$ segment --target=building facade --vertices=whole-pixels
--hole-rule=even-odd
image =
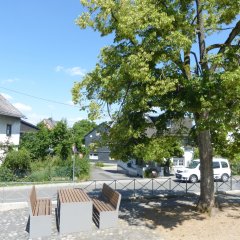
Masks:
[[[107,127],[105,123],[102,123],[87,134],[84,137],[85,145],[86,147],[91,149],[89,155],[89,159],[93,161],[98,161],[105,162],[111,160],[110,157],[110,151],[108,147],[106,146],[99,146],[95,148],[93,144],[97,144],[100,140],[101,142],[101,134],[106,131],[107,131]]]

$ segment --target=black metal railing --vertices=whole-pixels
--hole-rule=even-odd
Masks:
[[[109,185],[113,188],[121,193],[123,198],[141,197],[152,196],[157,196],[171,194],[180,194],[193,193],[200,192],[200,183],[190,183],[186,181],[182,182],[172,178],[163,178],[141,179],[136,179],[110,180],[94,180],[83,182],[50,182],[50,184],[43,184],[37,185],[37,191],[40,196],[46,197],[50,197],[54,200],[56,200],[57,190],[61,188],[70,187],[74,187],[81,188],[91,195],[97,195],[101,191],[103,183],[105,183]],[[13,202],[18,202],[27,201],[29,192],[32,185],[38,183],[32,182],[28,182],[16,183],[2,182],[0,186],[0,203]],[[240,190],[240,176],[231,176],[228,182],[220,182],[216,181],[214,185],[215,192],[224,191]]]

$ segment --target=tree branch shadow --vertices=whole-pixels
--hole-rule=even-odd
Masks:
[[[128,222],[129,225],[141,226],[145,226],[151,229],[156,229],[160,224],[162,227],[172,229],[186,221],[190,219],[204,220],[204,215],[199,213],[196,209],[196,205],[198,198],[197,196],[191,196],[184,196],[164,197],[152,199],[140,199],[133,201],[123,201],[121,208],[120,218]]]

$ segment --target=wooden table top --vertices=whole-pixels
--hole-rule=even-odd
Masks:
[[[91,202],[91,198],[87,195],[85,191],[81,189],[60,189],[59,191],[58,189],[58,194],[60,202],[63,203],[80,202]]]

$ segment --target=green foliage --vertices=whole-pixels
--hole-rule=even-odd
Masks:
[[[104,163],[102,162],[96,162],[95,165],[97,167],[104,167]]]
[[[27,175],[27,174],[31,172],[31,158],[29,152],[25,149],[21,149],[18,151],[13,150],[8,153],[3,163],[3,167],[4,167],[10,170],[15,176],[19,177],[23,177]]]
[[[77,147],[78,151],[84,155],[86,151],[85,147],[83,146],[84,136],[96,126],[96,124],[87,120],[82,120],[74,124],[73,128],[68,128],[66,121],[62,120],[62,121],[57,122],[56,126],[51,130],[46,127],[43,123],[38,124],[39,131],[31,133],[26,133],[21,137],[20,148],[26,148],[31,154],[32,159],[43,159],[49,155],[49,148],[53,149],[53,153],[50,155],[58,155],[61,159],[65,160],[71,156],[72,152],[72,146],[74,142]]]
[[[236,155],[235,154],[235,158],[231,160],[230,166],[231,164],[232,175],[240,175],[240,154]]]
[[[181,147],[180,141],[174,137],[166,136],[161,136],[163,137],[153,138],[151,139],[146,147],[141,149],[137,149],[137,151],[144,151],[144,153],[143,160],[148,161],[153,161],[161,163],[164,163],[166,159],[168,159],[172,157],[182,157],[183,155],[183,151]]]
[[[38,124],[39,131],[35,132],[31,132],[23,134],[23,135],[21,138],[20,144],[20,148],[26,148],[31,154],[33,159],[37,159],[41,158],[42,159],[47,156],[48,153],[47,150],[51,144],[50,130],[42,123]]]
[[[151,113],[155,107],[160,108],[169,119],[180,119],[187,113],[192,113],[196,124],[196,135],[205,129],[210,130],[212,134],[220,135],[230,131],[235,131],[240,118],[240,100],[235,97],[240,95],[240,75],[239,58],[240,50],[237,44],[239,40],[240,24],[238,16],[240,8],[238,0],[220,2],[215,0],[198,2],[204,10],[196,16],[196,2],[192,0],[186,1],[168,1],[160,2],[143,0],[118,2],[93,0],[80,2],[87,8],[86,12],[75,21],[82,28],[90,27],[104,35],[114,34],[114,43],[101,51],[100,60],[92,71],[86,75],[82,82],[75,84],[72,91],[73,99],[76,103],[87,100],[94,102],[105,102],[110,105],[116,104],[120,106],[119,112],[113,114],[116,126],[111,130],[114,134],[110,134],[111,147],[114,155],[118,155],[117,150],[121,145],[121,151],[126,145],[124,158],[132,157],[133,153],[132,144],[143,144],[139,151],[148,143],[148,139],[141,135],[143,131],[143,123],[136,127],[136,121],[142,121],[139,116],[131,119],[126,117],[135,113],[142,116],[146,113]],[[217,38],[217,44],[205,45],[205,49],[199,48],[200,56],[198,60],[198,53],[193,53],[196,49],[195,44],[202,39],[205,43],[205,37],[212,37],[224,27],[234,26],[231,30],[231,38],[218,41],[222,38]],[[200,14],[204,20],[200,33]],[[220,142],[213,137],[215,149]],[[161,140],[156,140],[149,145],[153,147]],[[95,106],[93,115],[97,115]],[[161,131],[163,127],[159,126],[157,130]],[[117,143],[117,137],[122,144]],[[123,132],[126,137],[120,136]]]
[[[72,128],[72,134],[74,139],[73,140],[76,144],[78,151],[82,153],[85,153],[85,150],[83,146],[82,146],[84,142],[84,136],[92,130],[97,126],[96,123],[86,120],[81,120],[75,123],[74,124]]]
[[[81,0],[82,5],[88,10],[76,19],[76,24],[83,28],[89,27],[105,36],[110,35],[114,37],[113,44],[102,49],[100,56],[100,60],[92,71],[87,74],[81,82],[75,84],[72,91],[73,101],[82,103],[88,101],[92,103],[89,108],[93,116],[98,116],[107,104],[109,110],[119,108],[112,114],[115,127],[110,132],[108,141],[112,143],[110,147],[114,155],[118,156],[117,151],[125,151],[121,155],[125,159],[142,152],[146,145],[160,157],[164,154],[159,150],[155,150],[154,146],[160,145],[161,140],[157,139],[150,143],[148,138],[143,135],[145,127],[141,122],[139,115],[143,118],[144,114],[151,113],[158,107],[160,113],[172,120],[182,119],[186,113],[192,116],[196,125],[196,143],[199,147],[201,164],[211,170],[212,146],[217,150],[219,142],[217,137],[210,138],[215,134],[219,136],[227,132],[235,132],[239,129],[240,115],[240,69],[239,59],[240,51],[239,45],[240,23],[239,17],[240,7],[239,0],[197,0],[188,0],[184,1],[174,0],[157,1],[147,0],[106,1],[92,0]],[[205,208],[214,201],[212,192],[213,190],[212,171],[208,170],[202,177],[201,183],[208,187],[202,188],[199,207]],[[156,125],[157,132],[162,133],[164,128],[162,125]],[[153,155],[149,152],[149,158]],[[111,134],[112,131],[118,135]],[[226,34],[221,34],[223,30]]]
[[[0,166],[0,182],[11,182],[16,181],[16,177],[10,169],[6,167],[2,166]]]
[[[76,157],[75,166],[75,176],[79,178],[83,178],[85,179],[89,178],[90,172],[90,165],[89,160],[85,157],[86,158],[82,158]]]
[[[67,122],[62,120],[58,122],[51,132],[51,145],[55,151],[57,155],[59,155],[62,159],[66,160],[71,154],[72,140],[70,131],[67,126]]]

